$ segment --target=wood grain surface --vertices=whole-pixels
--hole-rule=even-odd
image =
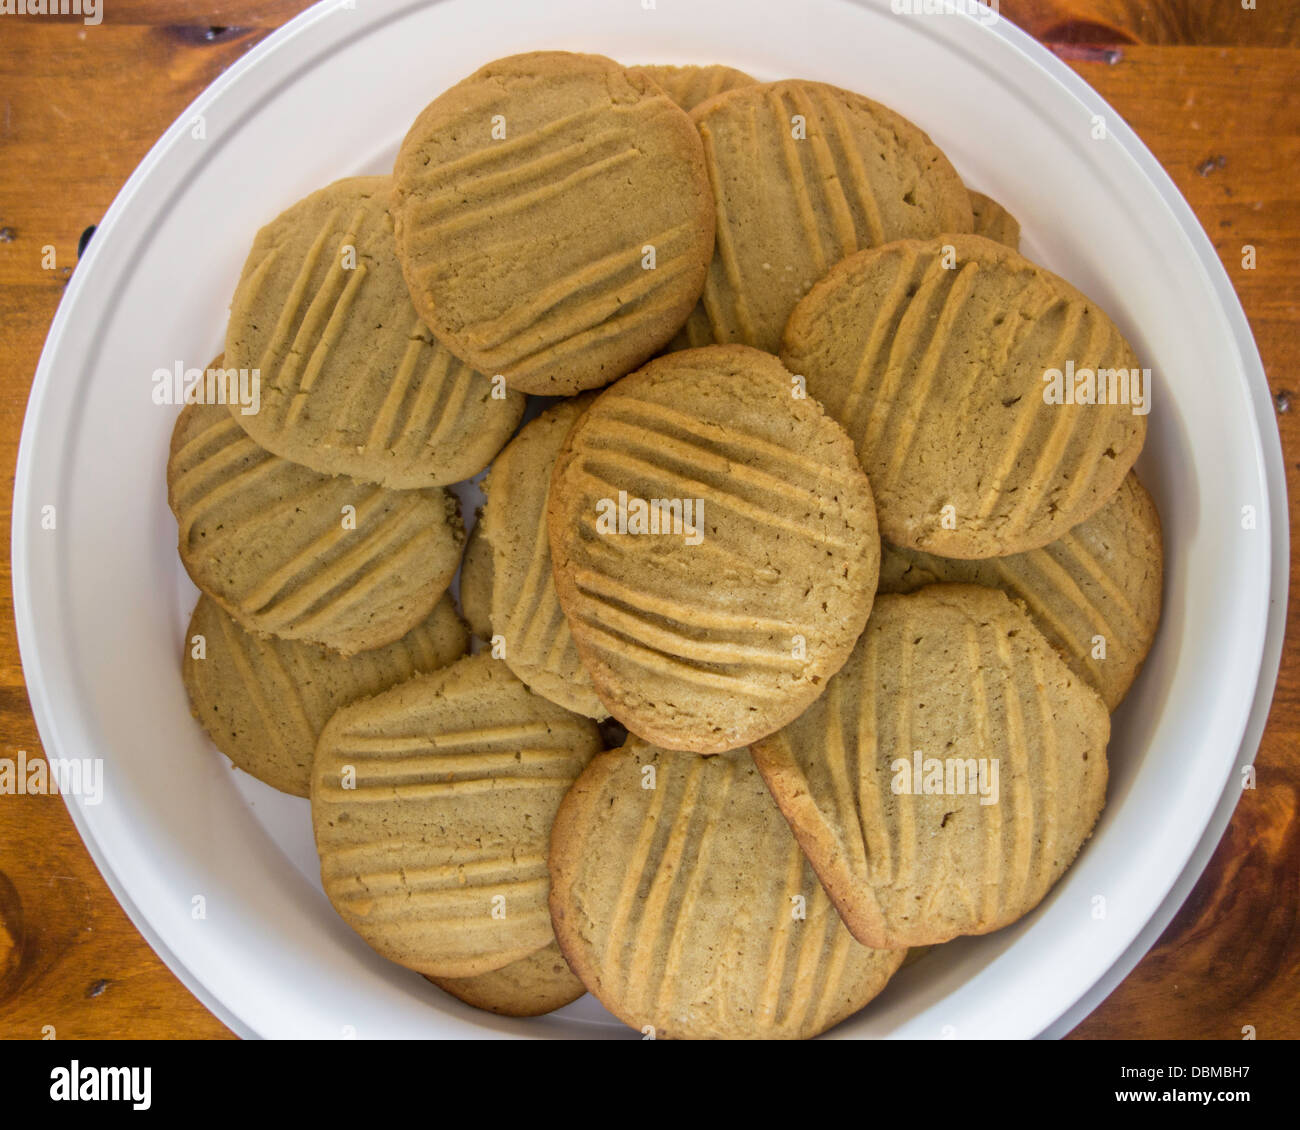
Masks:
[[[28,391],[41,348],[87,227],[96,223],[148,147],[199,92],[245,51],[306,5],[294,0],[231,0],[203,5],[166,0],[108,1],[102,26],[86,28],[77,21],[0,17],[0,469],[0,544],[0,757],[40,753],[15,639],[8,553],[15,458]],[[1300,5],[1261,0],[1252,8],[1227,0],[1002,0],[1001,13],[1044,41],[1102,94],[1145,140],[1189,200],[1221,256],[1255,331],[1275,399],[1292,500],[1300,496],[1300,103]],[[1182,910],[1141,964],[1072,1035],[1085,1038],[1239,1038],[1249,1024],[1261,1039],[1300,1037],[1300,820],[1300,656],[1289,609],[1288,641],[1268,726],[1257,761],[1258,788],[1244,792],[1226,836]],[[59,797],[0,796],[0,1036],[10,1038],[228,1037],[232,1035],[170,973],[132,926],[89,858]],[[1243,244],[1257,247],[1257,268],[1242,269]],[[57,269],[41,267],[47,245],[55,247]]]

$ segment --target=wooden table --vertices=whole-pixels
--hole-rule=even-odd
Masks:
[[[41,748],[28,705],[14,632],[8,554],[14,462],[31,376],[85,229],[98,221],[137,162],[174,118],[218,73],[305,5],[298,0],[232,0],[209,4],[201,17],[177,0],[108,0],[103,25],[0,16],[0,463],[7,481],[0,493],[0,603],[0,757]],[[1300,101],[1300,16],[1269,0],[1248,11],[1234,1],[1003,0],[1000,12],[1050,44],[1131,123],[1175,179],[1210,235],[1251,319],[1274,394],[1292,499],[1300,497]],[[1240,1038],[1243,1025],[1254,1025],[1260,1038],[1300,1037],[1300,824],[1296,816],[1300,783],[1300,650],[1288,647],[1258,761],[1258,788],[1243,795],[1226,836],[1193,893],[1156,946],[1126,980],[1073,1034],[1084,1037]],[[0,797],[0,1037],[39,1038],[52,1027],[59,1037],[228,1037],[232,1035],[168,971],[128,921],[91,862],[59,797]],[[1243,271],[1241,247],[1257,247],[1257,269]],[[54,246],[58,269],[42,269],[44,246]]]

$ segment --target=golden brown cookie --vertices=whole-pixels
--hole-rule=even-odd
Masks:
[[[698,303],[664,352],[671,352],[691,348],[700,348],[715,344],[715,339],[712,324],[702,303]]]
[[[1119,705],[1138,674],[1155,637],[1161,611],[1163,550],[1159,517],[1151,497],[1131,472],[1114,496],[1097,513],[1042,549],[1005,557],[976,560],[949,559],[883,544],[879,591],[906,593],[936,582],[970,583],[999,588],[1024,605],[1038,628],[1074,672],[1098,691],[1111,711]]]
[[[1106,314],[1064,280],[998,243],[974,235],[945,235],[926,241],[902,241],[856,255],[839,264],[797,307],[785,332],[782,358],[791,371],[806,377],[808,393],[848,430],[871,480],[883,537],[896,545],[959,558],[1001,556],[1039,548],[1091,516],[1115,494],[1143,446],[1151,385],[1132,348]],[[1106,403],[1087,403],[1085,373],[1093,375],[1093,399],[1101,384]]]
[[[1097,693],[1069,670],[1022,609],[1001,591],[969,585],[935,585],[909,595],[881,594],[857,649],[823,694],[797,721],[751,747],[754,759],[848,929],[866,946],[903,947],[932,944],[1005,927],[1033,909],[1067,869],[1092,830],[1105,801],[1109,715]]]
[[[601,1002],[625,1023],[657,1039],[790,1039],[811,1037],[845,1019],[877,995],[905,957],[902,950],[872,950],[855,942],[839,918],[743,749],[708,758],[661,750],[633,740],[623,749],[596,757],[569,791],[556,819],[551,842],[551,908],[557,939],[572,968]]]
[[[970,195],[974,222],[974,234],[993,240],[1018,251],[1020,240],[1020,226],[1015,217],[996,201],[982,193],[971,191]]]
[[[396,492],[343,476],[328,477],[264,451],[243,431],[223,405],[186,405],[175,425],[167,471],[169,504],[179,524],[179,553],[192,581],[248,629],[324,645],[347,655],[392,643],[427,618],[454,575],[464,537],[455,497],[441,488]]]
[[[493,577],[493,551],[484,534],[482,512],[468,536],[461,567],[459,588],[462,612],[474,635],[485,641],[490,640],[493,634],[491,624],[491,601]]]
[[[554,940],[547,910],[548,879],[546,857],[551,824],[562,797],[589,759],[603,748],[595,725],[528,691],[503,664],[484,652],[341,709],[327,724],[318,742],[311,787],[312,814],[324,890],[340,915],[376,952],[418,972],[437,977],[474,977],[528,957]]]
[[[398,252],[414,306],[446,346],[474,367],[528,393],[564,395],[609,383],[639,364],[670,340],[700,295],[713,246],[713,204],[698,134],[688,116],[653,81],[601,56],[542,52],[498,59],[437,98],[419,115],[397,154],[392,205]]]
[[[347,657],[321,646],[248,633],[209,597],[200,595],[187,629],[182,673],[193,713],[220,751],[241,769],[277,789],[299,796],[309,796],[312,758],[321,729],[339,708],[361,697],[376,694],[416,674],[442,667],[464,655],[469,638],[449,596],[443,595],[428,618],[393,644]]]
[[[972,230],[969,194],[944,155],[919,128],[884,106],[849,91],[804,79],[740,87],[700,105],[693,115],[702,136],[717,208],[717,242],[702,300],[716,342],[748,344],[775,353],[792,309],[816,281],[848,254],[898,239]],[[702,345],[698,324],[689,340]]]
[[[230,367],[260,371],[260,409],[251,415],[232,405],[235,420],[265,449],[326,474],[341,473],[394,488],[418,488],[461,482],[484,468],[514,431],[524,411],[524,397],[470,368],[437,342],[412,307],[397,258],[388,206],[391,177],[358,177],[341,180],[304,198],[258,232],[232,301],[225,353]]]
[[[587,989],[568,966],[555,941],[535,953],[496,970],[466,978],[428,977],[432,983],[471,1006],[501,1015],[520,1017],[539,1016],[556,1010],[584,995]]]
[[[590,395],[562,401],[527,424],[495,461],[484,486],[488,499],[482,524],[493,555],[491,616],[503,650],[498,654],[530,689],[570,710],[600,720],[608,715],[581,661],[557,595],[553,577],[547,529],[547,495],[555,460],[572,425],[591,402]]]
[[[717,346],[665,355],[597,397],[571,430],[555,465],[548,502],[550,542],[557,593],[598,698],[629,731],[662,746],[715,754],[748,743],[793,719],[816,697],[848,656],[869,614],[877,579],[879,544],[870,489],[846,434],[771,356],[743,346]]]
[[[630,68],[635,73],[646,75],[658,84],[678,106],[688,113],[703,102],[721,93],[744,86],[752,85],[757,81],[744,72],[727,66],[714,64],[710,65],[649,65]]]

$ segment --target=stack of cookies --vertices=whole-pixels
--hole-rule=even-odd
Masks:
[[[1019,225],[999,203],[968,189],[928,135],[894,111],[850,91],[802,79],[763,84],[729,67],[624,67],[604,57],[547,51],[494,61],[435,99],[409,128],[391,176],[343,179],[304,198],[256,234],[232,302],[220,372],[248,371],[260,383],[255,405],[191,398],[175,427],[166,477],[184,567],[202,592],[187,633],[182,671],[196,718],[235,765],[278,789],[309,798],[324,890],[339,914],[371,947],[472,1006],[517,1017],[544,1014],[588,992],[647,1038],[809,1038],[868,1005],[914,948],[1003,928],[1039,905],[1085,845],[1105,802],[1110,715],[1137,676],[1158,627],[1162,572],[1160,521],[1132,468],[1144,442],[1150,377],[1111,318],[1067,282],[1019,254]],[[480,482],[487,501],[476,516],[459,504],[466,481]]]

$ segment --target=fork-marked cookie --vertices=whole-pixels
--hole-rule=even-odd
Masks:
[[[569,786],[602,745],[596,725],[530,692],[502,663],[484,652],[341,709],[327,724],[319,739],[312,776],[312,815],[324,889],[340,916],[377,952],[415,971],[438,977],[473,977],[526,958],[554,940],[546,904],[549,886],[546,855],[554,813]]]
[[[852,649],[870,610],[877,577],[879,547],[871,490],[846,434],[771,356],[743,346],[714,346],[661,357],[600,395],[574,425],[555,464],[550,487],[548,530],[557,592],[581,657],[602,703],[630,731],[661,746],[714,754],[743,745],[789,721],[818,695]]]
[[[596,757],[572,787],[557,816],[551,841],[552,912],[558,943],[576,973],[599,1000],[624,1022],[654,1038],[789,1039],[813,1037],[861,1008],[882,989],[904,958],[904,951],[872,950],[856,942],[845,928],[785,824],[745,749],[706,758],[658,749],[633,740],[622,749]]]
[[[464,537],[456,498],[442,488],[396,492],[344,476],[327,476],[264,451],[244,432],[224,406],[190,404],[182,410],[174,430],[167,472],[169,504],[178,521],[180,557],[194,583],[250,630],[322,644],[346,655],[386,645],[400,638],[428,616],[455,574]]]
[[[700,295],[713,246],[714,211],[699,135],[688,117],[654,81],[601,56],[539,51],[492,62],[434,100],[412,125],[397,156],[392,206],[398,251],[414,306],[448,349],[487,375],[502,374],[510,386],[533,394],[566,395],[607,384],[638,365],[671,339]]]
[[[855,653],[811,708],[783,730],[753,744],[753,758],[848,928],[865,945],[896,947],[928,945],[1003,928],[1035,907],[1069,867],[1096,823],[1105,800],[1109,714],[1095,691],[1069,670],[1022,610],[1002,591],[967,585],[934,585],[910,595],[881,594]]]

